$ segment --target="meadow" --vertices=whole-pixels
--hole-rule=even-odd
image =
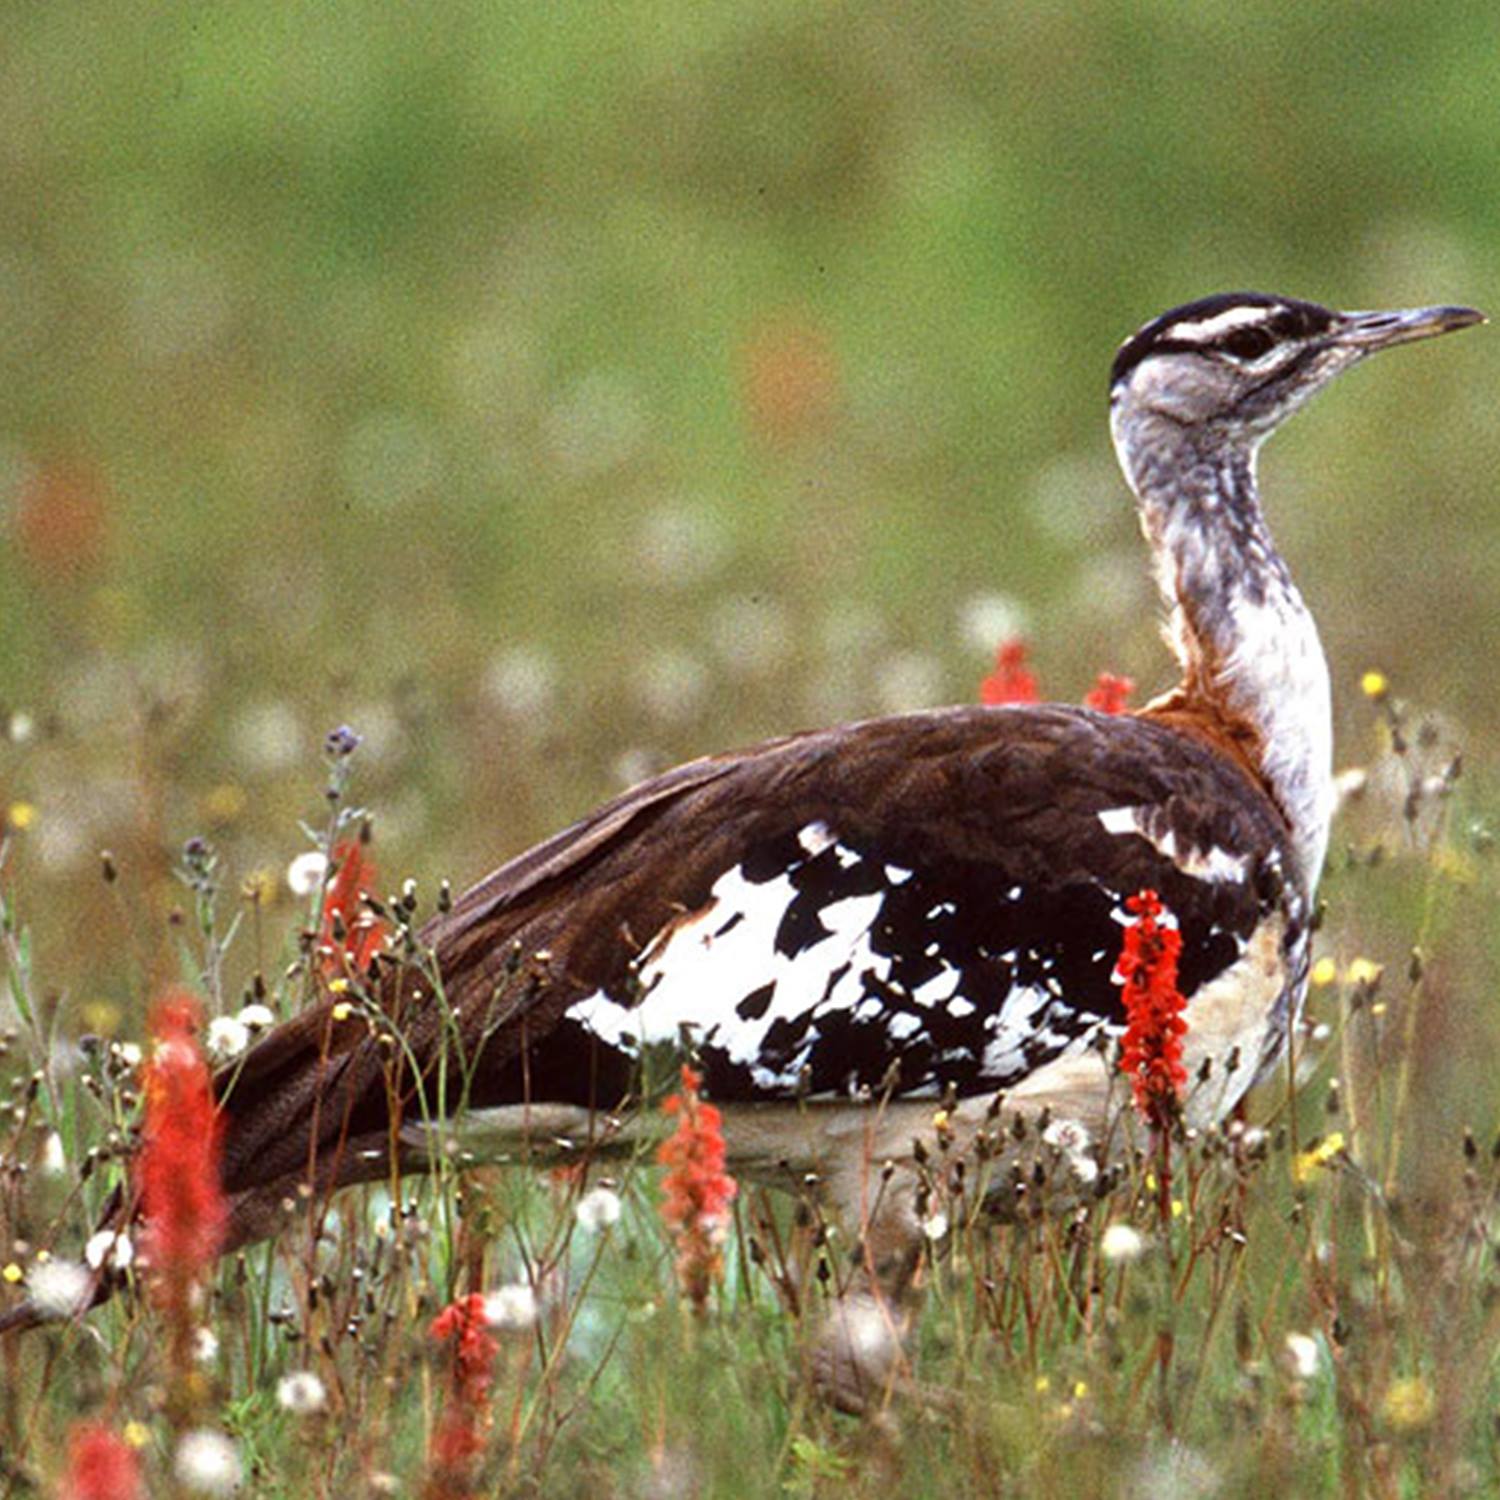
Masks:
[[[133,1142],[153,1003],[186,986],[212,1021],[306,1004],[324,890],[296,862],[368,827],[387,908],[411,919],[631,781],[691,755],[819,723],[974,697],[1002,639],[1025,637],[1046,695],[1077,701],[1102,669],[1133,676],[1139,701],[1167,682],[1153,591],[1104,425],[1103,378],[1116,342],[1165,306],[1247,285],[1357,307],[1453,301],[1500,308],[1498,24],[1480,8],[1086,3],[1033,6],[446,6],[440,19],[346,5],[196,6],[16,5],[0,56],[0,877],[6,962],[0,968],[0,1266],[12,1300],[46,1260],[77,1260]],[[1262,466],[1271,523],[1316,613],[1334,669],[1339,761],[1351,792],[1335,829],[1309,1014],[1287,1077],[1261,1086],[1238,1133],[1181,1143],[1166,1216],[1144,1161],[1079,1214],[993,1224],[970,1193],[933,1242],[908,1394],[865,1421],[828,1411],[803,1380],[810,1328],[838,1275],[837,1235],[811,1201],[744,1188],[704,1315],[680,1291],[653,1150],[572,1176],[460,1167],[292,1214],[285,1235],[217,1270],[184,1359],[162,1305],[142,1293],[0,1347],[0,1494],[57,1493],[74,1424],[93,1419],[130,1438],[151,1493],[172,1494],[179,1438],[201,1427],[230,1437],[246,1494],[434,1493],[433,1445],[454,1399],[454,1347],[430,1326],[471,1285],[506,1293],[471,1480],[479,1494],[992,1495],[1482,1494],[1500,1487],[1495,1359],[1496,935],[1496,354],[1483,330],[1354,374],[1275,440]],[[363,737],[333,804],[323,737],[343,723]]]

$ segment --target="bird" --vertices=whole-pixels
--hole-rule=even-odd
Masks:
[[[1060,704],[945,707],[803,732],[695,760],[647,780],[482,879],[420,930],[416,945],[434,964],[379,964],[374,1009],[328,997],[270,1031],[220,1077],[229,1249],[278,1232],[289,1200],[428,1164],[435,1130],[478,1158],[612,1147],[632,1139],[632,1110],[688,1056],[722,1115],[731,1171],[754,1180],[815,1182],[857,1249],[818,1367],[838,1403],[853,1407],[898,1364],[923,1234],[918,1141],[938,1111],[962,1143],[994,1118],[1069,1122],[1080,1141],[1107,1142],[1128,1095],[1111,1052],[1127,1025],[1116,967],[1128,899],[1154,891],[1180,934],[1186,1125],[1221,1122],[1282,1055],[1306,993],[1314,902],[1333,810],[1330,673],[1315,623],[1265,523],[1255,477],[1260,444],[1311,396],[1367,355],[1484,321],[1466,306],[1347,313],[1290,297],[1238,291],[1193,301],[1152,319],[1117,348],[1109,375],[1110,433],[1152,558],[1180,680],[1141,709],[1113,715]],[[440,1070],[438,1058],[456,1043],[464,1065]]]

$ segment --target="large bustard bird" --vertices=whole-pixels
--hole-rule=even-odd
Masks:
[[[872,1191],[886,1161],[911,1164],[913,1142],[945,1099],[952,1130],[974,1129],[1003,1090],[1006,1110],[1075,1121],[1097,1142],[1110,1138],[1110,1108],[1129,1098],[1110,1053],[1124,1025],[1117,965],[1124,900],[1150,887],[1180,924],[1189,1124],[1220,1120],[1281,1052],[1305,991],[1312,898],[1328,843],[1331,802],[1330,680],[1314,622],[1268,532],[1255,487],[1256,451],[1275,426],[1336,375],[1374,351],[1471,325],[1482,316],[1460,306],[1348,314],[1290,298],[1244,293],[1208,297],[1152,320],[1118,349],[1111,372],[1111,428],[1167,605],[1181,684],[1139,712],[1114,717],[1068,706],[946,708],[805,733],[689,763],[642,784],[488,876],[427,927],[466,1061],[446,1071],[455,1106],[462,1073],[465,1142],[571,1139],[581,1147],[608,1134],[651,1062],[686,1046],[721,1107],[734,1170],[817,1175],[862,1247],[871,1288],[898,1294],[919,1235],[910,1184]],[[231,1246],[272,1233],[302,1184],[324,1189],[390,1175],[392,1150],[423,1167],[418,1091],[437,1088],[436,1056],[456,1038],[416,974],[392,966],[378,982],[380,1007],[406,1037],[406,1066],[358,1008],[324,1002],[273,1030],[235,1070],[224,1100]]]

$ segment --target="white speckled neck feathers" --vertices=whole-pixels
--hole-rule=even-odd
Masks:
[[[1222,725],[1226,736],[1241,743],[1290,826],[1306,888],[1316,886],[1326,852],[1332,808],[1331,695],[1328,668],[1315,623],[1272,540],[1261,512],[1255,481],[1255,445],[1225,441],[1156,416],[1125,425],[1116,411],[1113,431],[1120,460],[1139,502],[1142,528],[1154,552],[1157,581],[1170,610],[1166,637],[1183,670],[1181,685],[1147,710],[1185,712]]]

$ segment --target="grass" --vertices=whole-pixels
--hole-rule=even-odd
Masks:
[[[812,1195],[747,1186],[736,1205],[723,1279],[700,1317],[678,1291],[651,1149],[555,1171],[475,1166],[440,1150],[430,1176],[288,1204],[285,1232],[222,1263],[194,1315],[194,1360],[174,1369],[163,1311],[133,1284],[88,1318],[7,1342],[0,1424],[5,1495],[53,1486],[71,1424],[96,1416],[139,1442],[153,1493],[176,1493],[170,1456],[184,1429],[206,1426],[232,1436],[252,1495],[447,1494],[428,1458],[452,1391],[452,1351],[430,1335],[432,1317],[463,1290],[519,1287],[497,1342],[472,1493],[527,1495],[878,1495],[1171,1495],[1488,1493],[1500,1480],[1495,1208],[1500,1162],[1492,1091],[1470,1092],[1461,1026],[1465,913],[1489,876],[1483,837],[1454,836],[1457,769],[1436,722],[1378,697],[1383,749],[1346,813],[1308,1015],[1284,1074],[1259,1086],[1246,1120],[1172,1143],[1167,1196],[1156,1151],[1139,1151],[1068,1205],[996,1169],[985,1148],[963,1161],[936,1119],[924,1169],[932,1236],[910,1366],[918,1388],[861,1421],[836,1415],[805,1380],[814,1332],[845,1272],[849,1226],[828,1223]],[[58,1008],[28,950],[22,882],[6,879],[3,935],[19,1025],[4,1038],[9,1084],[0,1208],[11,1276],[79,1253],[132,1145],[141,1074],[127,1038],[76,1046],[54,1034]],[[277,939],[256,901],[238,892],[209,846],[194,840],[183,860],[182,966],[222,1013],[261,998],[288,1014],[315,989],[307,918]],[[366,817],[348,798],[350,758],[331,754],[317,842],[328,850]],[[278,1381],[297,1371],[318,1376],[327,1405],[301,1414],[277,1402]],[[580,1199],[602,1183],[623,1202],[616,1223],[580,1222]],[[384,904],[406,933],[423,915],[410,892]],[[280,941],[278,965],[261,963],[263,945]]]

